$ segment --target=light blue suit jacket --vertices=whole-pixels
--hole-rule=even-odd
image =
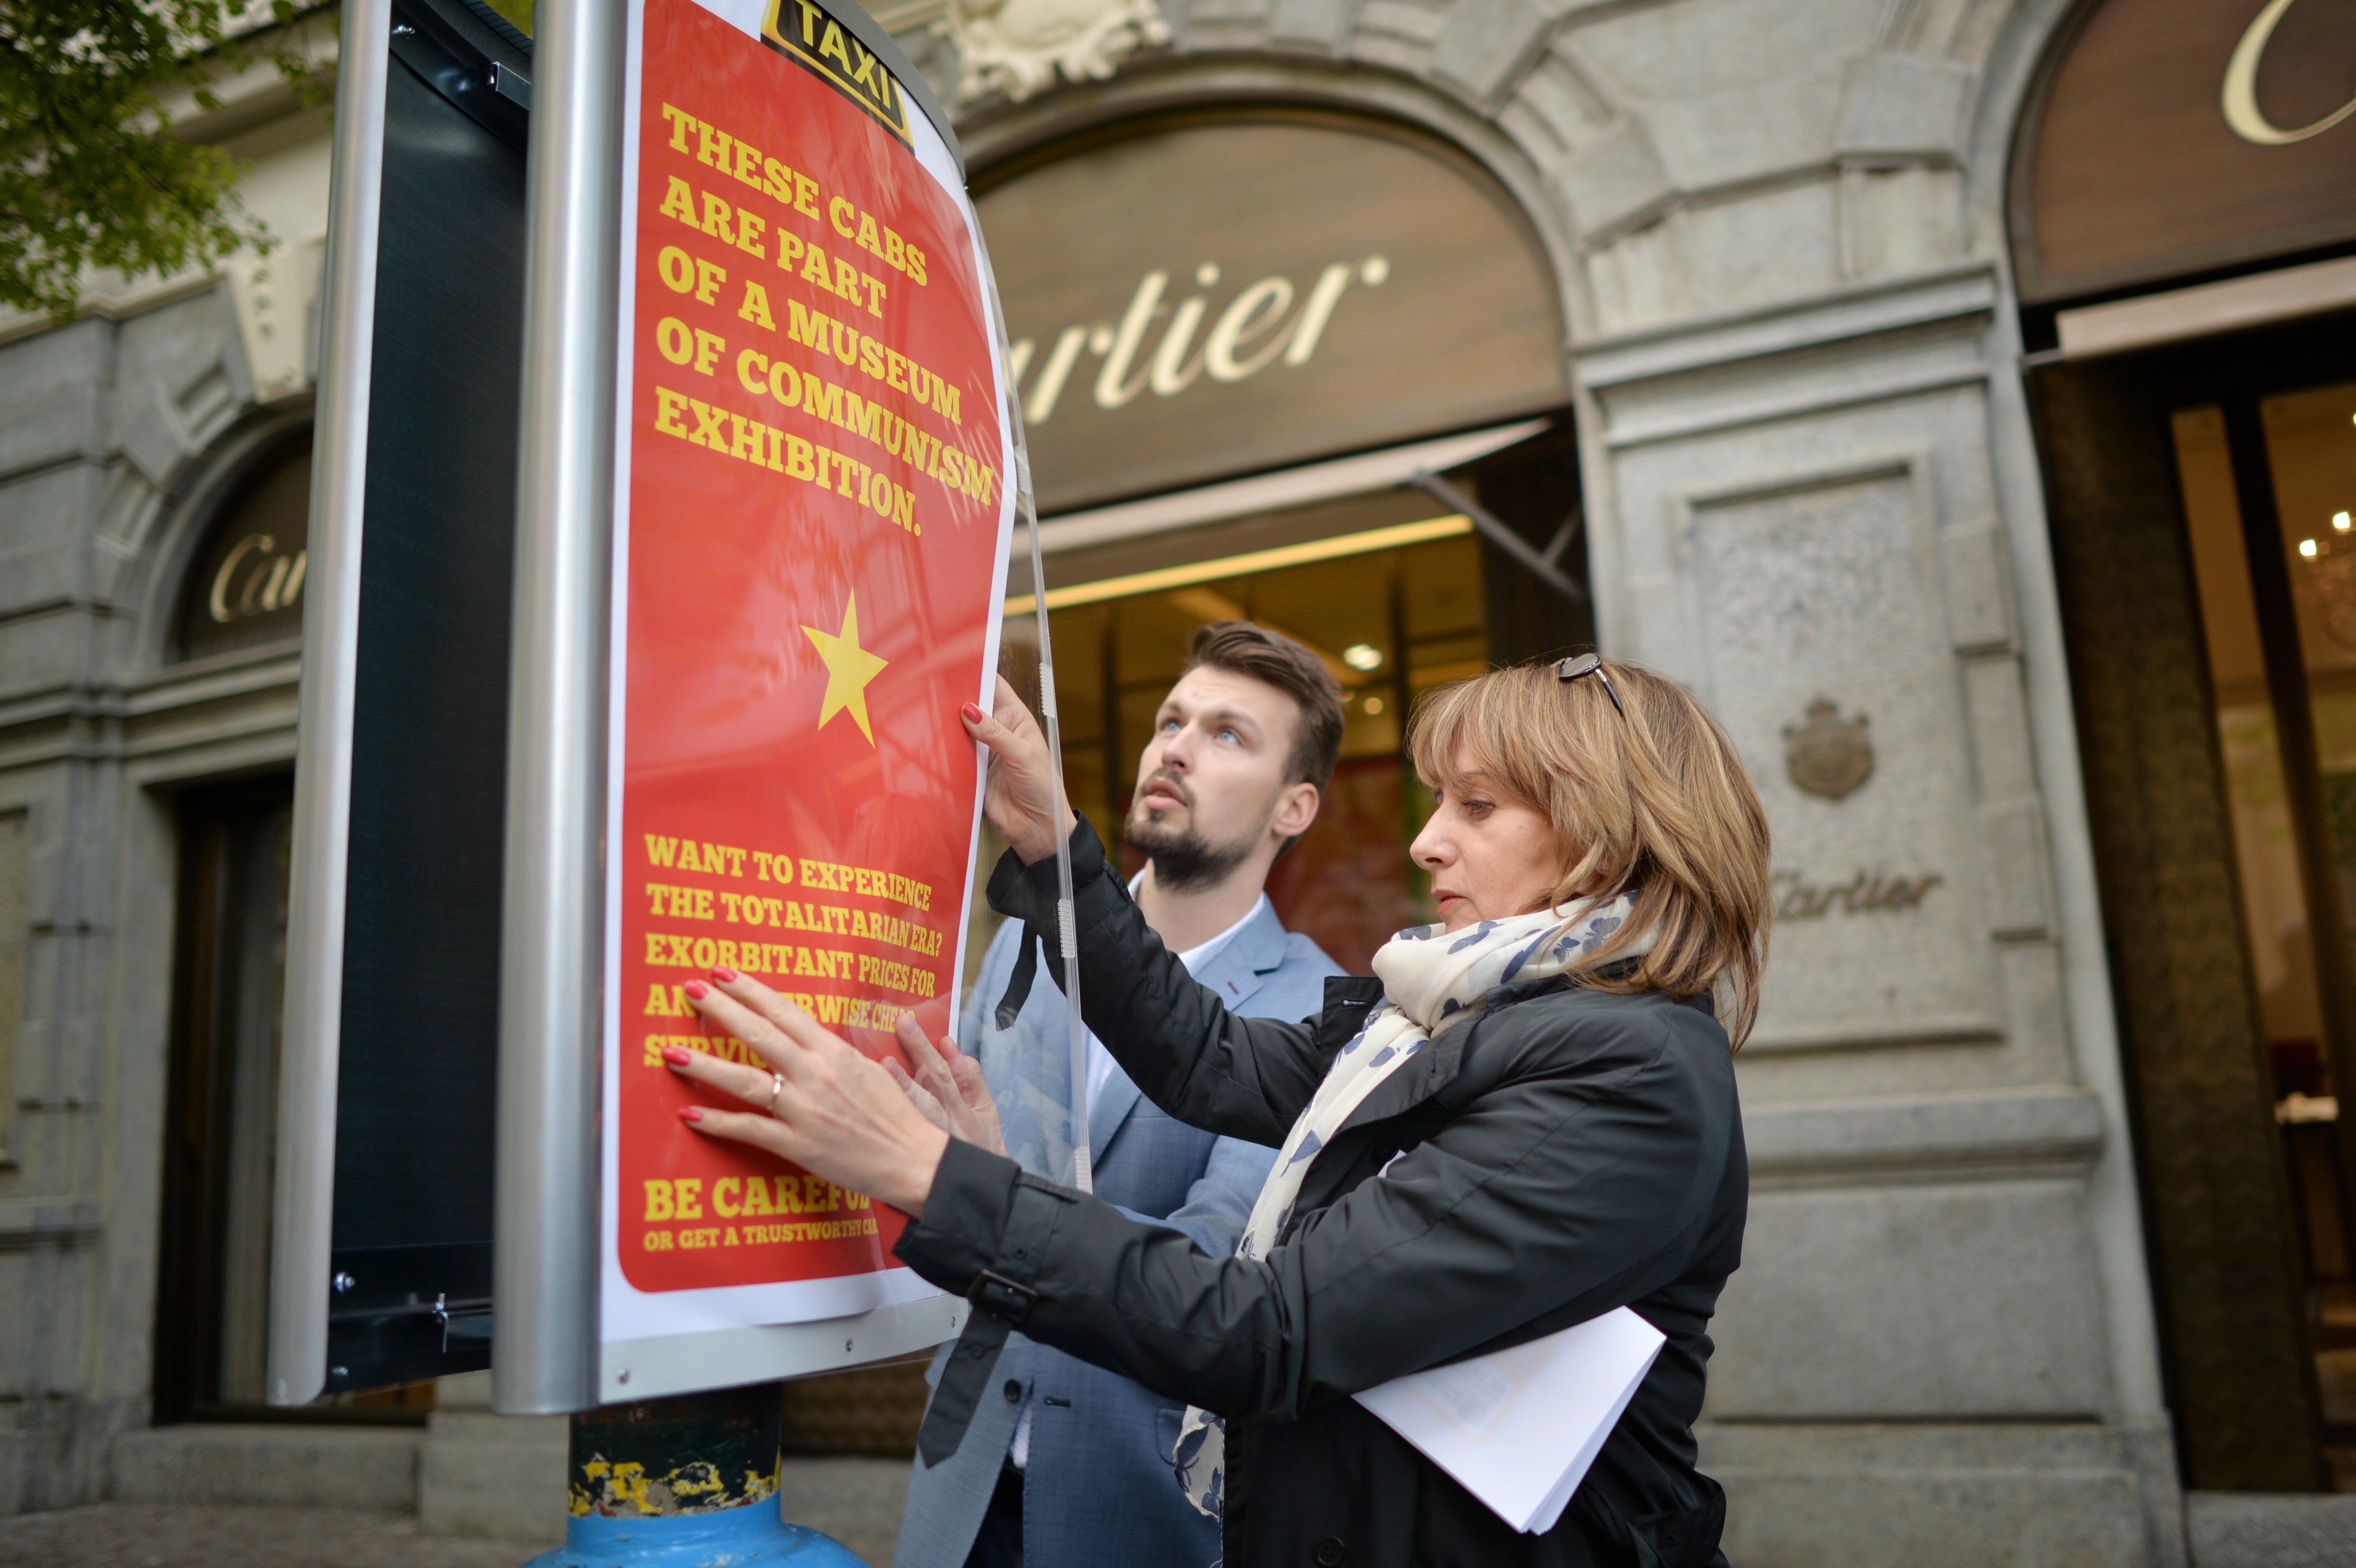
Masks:
[[[894,1568],[962,1568],[1005,1462],[1025,1397],[1033,1401],[1024,1489],[1024,1568],[1205,1568],[1220,1556],[1219,1526],[1187,1504],[1170,1468],[1183,1408],[1129,1381],[1013,1334],[955,1456],[929,1470],[917,1461],[894,1559]],[[1089,1134],[1095,1193],[1143,1219],[1160,1220],[1185,1232],[1206,1253],[1232,1253],[1277,1151],[1206,1133],[1168,1117],[1116,1066],[1091,1110]],[[1324,978],[1343,972],[1310,938],[1285,931],[1270,909],[1262,908],[1196,977],[1242,1015],[1301,1019],[1323,1008]],[[1065,1042],[1064,1000],[1041,954],[1033,990],[1013,1029],[1000,1037],[991,1017],[1013,967],[1019,923],[1008,923],[988,950],[957,1039],[990,1063],[993,1039]],[[1043,1062],[1035,1079],[1068,1078],[1068,1068]],[[1022,1136],[1010,1125],[1010,1148]]]

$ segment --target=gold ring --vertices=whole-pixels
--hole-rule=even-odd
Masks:
[[[775,1116],[775,1104],[778,1094],[782,1089],[783,1083],[782,1075],[773,1071],[771,1074],[772,1082],[772,1091],[765,1104],[765,1113]]]

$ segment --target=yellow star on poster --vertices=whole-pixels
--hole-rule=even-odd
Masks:
[[[809,625],[802,626],[830,672],[819,722],[820,729],[838,713],[847,709],[872,745],[875,742],[863,694],[866,687],[890,662],[867,651],[860,645],[855,595],[849,594],[840,633],[829,634]]]

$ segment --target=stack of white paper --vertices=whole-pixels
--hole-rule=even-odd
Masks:
[[[1665,1339],[1660,1331],[1625,1307],[1508,1350],[1402,1377],[1354,1397],[1519,1531],[1540,1534],[1553,1527],[1657,1356]]]

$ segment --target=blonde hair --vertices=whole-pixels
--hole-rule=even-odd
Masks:
[[[1425,784],[1453,790],[1463,783],[1455,763],[1460,748],[1487,782],[1546,815],[1570,861],[1549,902],[1636,892],[1632,918],[1579,965],[1580,985],[1623,994],[1657,990],[1680,997],[1718,988],[1719,1017],[1738,1050],[1755,1021],[1772,910],[1768,823],[1758,795],[1732,743],[1710,714],[1679,683],[1616,660],[1596,674],[1564,682],[1549,662],[1499,669],[1440,688],[1420,702],[1409,725],[1408,751]],[[1602,972],[1631,962],[1634,968],[1607,977]]]

